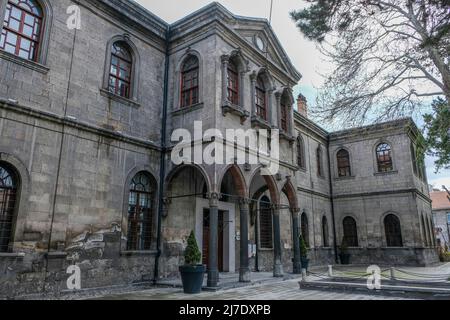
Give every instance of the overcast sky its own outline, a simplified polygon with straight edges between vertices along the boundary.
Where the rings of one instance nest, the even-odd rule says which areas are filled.
[[[323,82],[321,74],[325,74],[331,68],[316,48],[314,44],[304,38],[300,33],[290,18],[289,13],[291,10],[301,8],[305,6],[305,0],[274,0],[272,19],[272,26],[280,41],[294,65],[302,74],[303,78],[296,89],[295,93],[301,92],[307,97],[310,102],[315,102],[315,88],[320,87]],[[150,11],[169,23],[171,23],[204,6],[211,2],[210,0],[166,0],[162,1],[152,0],[135,0]],[[270,10],[270,0],[221,0],[220,3],[233,13],[237,15],[255,17],[269,18]],[[433,159],[429,158],[427,160],[429,182],[440,188],[444,184],[450,187],[450,170],[444,170],[439,174],[434,173]],[[415,119],[420,126],[420,119]]]

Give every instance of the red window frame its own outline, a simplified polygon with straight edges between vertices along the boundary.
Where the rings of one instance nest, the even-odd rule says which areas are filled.
[[[234,63],[230,62],[228,66],[227,75],[227,97],[230,102],[235,105],[239,105],[239,78],[237,69]]]
[[[181,76],[181,85],[180,104],[181,108],[186,108],[194,105],[199,103],[199,62],[196,57],[192,56],[185,61],[183,65],[183,70]]]
[[[288,114],[287,109],[288,109],[286,104],[285,103],[281,103],[281,129],[286,132],[288,131]]]
[[[378,172],[382,173],[383,172],[389,172],[393,170],[392,151],[392,149],[390,145],[385,143],[383,143],[378,146],[376,151],[377,153]]]
[[[41,7],[33,1],[29,0],[25,1],[21,0],[14,4],[12,1],[8,1],[6,7],[6,13],[3,22],[2,32],[0,36],[0,50],[2,50],[28,60],[37,62],[42,38],[42,30],[44,23],[44,16]],[[31,7],[32,5],[40,13],[36,13],[19,5],[24,2]],[[13,16],[13,10],[18,10],[21,18]],[[18,24],[18,29],[14,29],[11,22],[14,21]],[[24,33],[26,28],[31,29],[31,35]],[[13,42],[9,42],[10,37],[16,38]],[[23,45],[28,42],[29,43],[28,48]]]
[[[133,64],[132,58],[130,50],[120,43],[114,43],[111,53],[111,59],[109,77],[109,91],[115,94],[125,98],[130,98],[131,88],[132,83],[131,79]],[[115,54],[115,47],[118,47],[128,55],[128,58],[123,55]],[[122,70],[124,74],[124,77],[121,73]]]
[[[337,153],[338,173],[339,177],[350,177],[351,175],[350,155],[348,151],[347,151],[343,149]]]
[[[267,120],[267,103],[266,92],[264,84],[261,79],[258,79],[257,83],[256,84],[255,102],[256,106],[256,112],[259,117],[265,120]]]

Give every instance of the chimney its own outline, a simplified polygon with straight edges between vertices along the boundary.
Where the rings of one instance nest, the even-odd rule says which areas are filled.
[[[298,108],[298,112],[305,117],[308,118],[308,106],[306,97],[301,94],[299,94],[297,101]]]

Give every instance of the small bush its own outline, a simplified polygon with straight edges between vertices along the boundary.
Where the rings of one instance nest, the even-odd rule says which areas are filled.
[[[301,257],[305,259],[308,257],[308,250],[305,239],[304,238],[301,234],[299,237],[300,245],[300,249]]]
[[[188,238],[188,242],[187,247],[185,251],[185,261],[186,265],[190,265],[192,266],[199,265],[201,262],[202,254],[200,250],[199,249],[197,241],[193,230]]]

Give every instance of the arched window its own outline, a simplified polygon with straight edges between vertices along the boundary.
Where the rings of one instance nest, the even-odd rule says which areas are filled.
[[[392,150],[390,145],[385,143],[381,143],[383,144],[378,145],[376,149],[377,162],[378,166],[378,172],[381,172],[380,173],[393,171]]]
[[[338,174],[339,177],[350,177],[351,175],[350,155],[348,151],[344,149],[341,149],[337,154]]]
[[[271,200],[265,196],[261,198],[260,205],[260,247],[264,249],[273,249],[273,226],[272,213],[270,201]]]
[[[0,163],[0,252],[7,252],[11,249],[10,244],[12,240],[13,234],[13,221],[16,205],[17,194],[18,186],[18,181],[17,177],[11,169],[4,164]]]
[[[344,240],[345,242],[348,247],[358,247],[359,245],[357,227],[356,220],[351,217],[347,217],[343,220]]]
[[[410,145],[412,161],[413,170],[415,175],[419,175],[418,165],[416,153],[416,150],[413,143],[410,144]]]
[[[302,138],[300,135],[297,140],[297,163],[300,168],[304,169],[306,168],[305,155],[304,143]]]
[[[154,203],[154,186],[151,178],[146,172],[141,172],[134,177],[130,184],[128,214],[128,227],[127,250],[136,251],[151,250],[152,232],[152,223]]]
[[[323,243],[323,247],[329,247],[329,232],[328,221],[326,216],[324,216],[322,220],[322,233]]]
[[[227,97],[230,102],[235,105],[239,105],[240,101],[239,100],[240,91],[239,93],[239,76],[238,69],[234,61],[230,60],[228,64],[227,77],[227,92],[228,96]]]
[[[301,217],[301,230],[303,238],[304,239],[307,246],[308,247],[310,247],[309,238],[309,227],[308,218],[306,213],[303,213]]]
[[[284,132],[288,132],[289,130],[289,98],[285,92],[282,96],[281,98],[280,107],[280,118],[281,128]]]
[[[403,247],[403,243],[401,230],[401,226],[400,221],[397,216],[393,215],[394,214],[390,214],[385,217],[384,222],[385,230],[387,245],[389,247]]]
[[[256,93],[255,100],[257,116],[263,119],[263,120],[267,120],[267,109],[266,90],[265,85],[263,80],[261,76],[260,75],[257,79],[256,86]]]
[[[110,69],[109,80],[108,84],[110,92],[125,98],[131,98],[131,88],[132,84],[131,77],[132,75],[133,61],[130,48],[125,42],[121,41],[117,41],[112,45],[111,52],[111,62]]]
[[[188,56],[183,64],[181,72],[181,108],[189,107],[199,103],[199,61],[197,57],[193,55]]]
[[[8,0],[6,7],[6,12],[3,24],[2,33],[0,37],[0,49],[25,59],[33,61],[38,61],[38,56],[40,48],[41,38],[41,34],[43,27],[43,10],[35,0]]]
[[[320,177],[324,177],[323,158],[323,153],[322,148],[319,144],[319,146],[316,151],[316,156],[317,166],[318,174]]]

